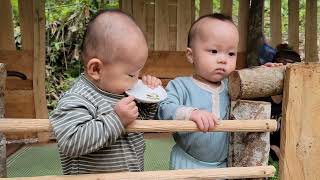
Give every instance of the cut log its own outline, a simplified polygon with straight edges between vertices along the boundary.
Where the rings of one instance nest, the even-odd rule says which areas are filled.
[[[242,99],[252,99],[260,97],[267,97],[282,94],[283,88],[283,84],[284,74],[286,66],[274,67],[265,67],[261,67],[251,68],[239,70],[232,72],[229,77],[228,86],[229,93],[231,100]]]
[[[230,134],[229,150],[228,161],[228,167],[243,167],[256,166],[267,165],[269,156],[270,142],[270,133],[266,132],[264,133],[248,132],[250,133],[238,132],[234,132]],[[231,104],[231,113],[230,115],[231,119],[239,120],[240,119],[250,119],[269,118],[271,115],[271,103],[268,102],[256,101],[238,100],[240,101],[233,101]]]
[[[6,80],[6,71],[5,64],[0,63],[0,118],[4,118],[4,116],[5,110],[4,112],[5,106],[5,102],[4,95]],[[5,134],[0,133],[0,177],[6,177],[6,139],[4,135]]]

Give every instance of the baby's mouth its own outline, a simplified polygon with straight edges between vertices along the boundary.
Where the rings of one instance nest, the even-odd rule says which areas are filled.
[[[214,70],[214,72],[218,73],[221,74],[219,73],[223,74],[227,71],[223,68],[218,68]]]

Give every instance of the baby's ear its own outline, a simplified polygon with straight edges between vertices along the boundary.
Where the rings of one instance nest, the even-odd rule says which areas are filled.
[[[186,55],[188,62],[190,62],[192,65],[194,61],[193,60],[193,56],[192,49],[188,47],[186,51]]]
[[[103,66],[103,64],[101,60],[96,58],[94,58],[89,60],[86,66],[87,73],[93,80],[98,81],[100,80]]]

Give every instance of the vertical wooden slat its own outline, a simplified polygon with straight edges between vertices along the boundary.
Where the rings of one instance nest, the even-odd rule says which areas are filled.
[[[282,42],[281,24],[281,1],[277,0],[270,0],[270,15],[271,33],[271,45],[274,47]]]
[[[33,88],[35,107],[35,118],[48,118],[47,104],[46,100],[45,91],[45,0],[35,0],[34,2],[33,15],[34,23],[33,21],[34,33],[34,41],[33,39],[34,45],[33,44],[34,49],[34,53],[33,84]]]
[[[132,4],[132,0],[122,0],[118,1],[120,2],[120,7],[122,11],[132,16],[133,15],[132,10],[133,9]]]
[[[195,16],[196,12],[194,11],[196,11],[195,4],[195,0],[191,0],[191,21],[194,22],[195,20]]]
[[[231,0],[220,0],[221,13],[229,16],[232,16],[232,5],[233,1]]]
[[[168,1],[169,25],[169,50],[172,51],[176,51],[177,47],[177,0],[170,0]]]
[[[200,11],[199,15],[201,16],[207,14],[212,13],[213,9],[213,7],[212,0],[200,0]]]
[[[146,36],[148,44],[148,46],[150,50],[154,50],[154,45],[155,27],[155,5],[154,0],[147,0],[146,3]]]
[[[247,44],[248,28],[249,10],[250,4],[250,0],[240,0],[239,3],[239,9],[238,14],[239,18],[238,22],[239,38],[238,54],[237,61],[237,69],[239,69],[243,68],[247,66],[246,59]]]
[[[317,1],[315,0],[306,0],[306,16],[305,35],[305,61],[308,62],[317,62],[319,61],[318,57],[317,46]]]
[[[155,0],[155,50],[169,50],[169,19],[168,4],[168,0]]]
[[[288,39],[289,45],[293,47],[293,49],[297,52],[299,52],[299,0],[288,0],[288,11],[289,15],[288,22]]]
[[[2,27],[1,26],[0,35],[0,49],[3,50],[16,50],[14,37],[12,13],[12,9],[10,0],[0,0],[0,23]]]
[[[25,50],[33,50],[34,42],[34,32],[33,34],[34,28],[33,30],[34,26],[33,11],[32,11],[34,4],[35,1],[25,0],[19,0],[19,5],[20,21],[21,37],[22,49]]]
[[[191,25],[192,20],[191,19],[191,12],[192,8],[191,5],[191,0],[178,0],[177,7],[178,5],[177,16],[177,50],[182,51],[183,51],[186,49],[187,45],[187,38],[189,29]]]
[[[145,0],[135,0],[133,1],[132,2],[132,13],[134,18],[136,22],[145,34],[146,30],[146,25],[145,8]]]

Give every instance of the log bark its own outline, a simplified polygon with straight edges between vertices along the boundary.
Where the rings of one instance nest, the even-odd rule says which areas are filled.
[[[6,71],[5,64],[0,63],[0,118],[4,118],[5,110],[5,101],[4,97],[5,93],[6,75]],[[5,134],[0,133],[0,177],[6,177],[6,139],[4,135]]]
[[[269,156],[270,142],[270,132],[259,133],[255,133],[250,132],[246,133],[242,132],[234,132],[230,134],[229,150],[228,161],[228,167],[243,167],[256,166],[267,165]],[[271,103],[268,102],[256,101],[239,100],[231,102],[231,111],[230,115],[231,119],[250,119],[269,118],[271,115]]]
[[[232,72],[229,77],[228,86],[229,93],[231,100],[242,99],[252,99],[260,97],[267,97],[282,94],[283,88],[284,73],[286,66],[274,67],[265,67],[261,67],[251,68],[239,70]]]

